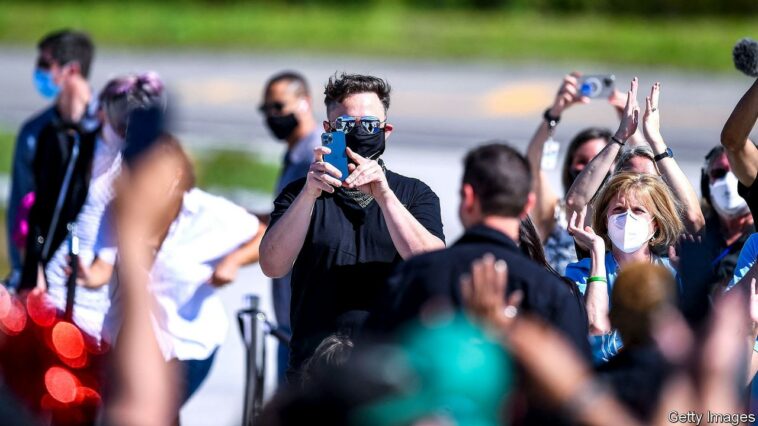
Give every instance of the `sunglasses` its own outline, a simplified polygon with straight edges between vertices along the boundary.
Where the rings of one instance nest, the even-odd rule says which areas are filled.
[[[270,103],[265,103],[260,105],[258,109],[262,113],[268,115],[272,113],[281,114],[285,108],[285,104],[281,102],[272,102]]]
[[[709,173],[710,180],[713,181],[720,179],[725,177],[729,171],[730,170],[724,169],[712,169]]]
[[[333,122],[329,123],[335,131],[346,133],[352,133],[356,128],[356,124],[360,124],[369,134],[377,134],[384,130],[384,127],[387,120],[383,121],[376,117],[372,116],[357,117],[351,116],[340,116]]]

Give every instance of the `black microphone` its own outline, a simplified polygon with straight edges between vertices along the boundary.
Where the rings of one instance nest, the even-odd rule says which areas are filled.
[[[736,69],[749,76],[754,77],[758,77],[758,42],[750,38],[746,37],[737,42],[733,49],[733,58]]]

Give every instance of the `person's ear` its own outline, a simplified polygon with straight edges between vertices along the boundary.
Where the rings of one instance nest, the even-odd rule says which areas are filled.
[[[325,132],[330,132],[331,128],[330,123],[327,121],[323,121],[323,127]]]
[[[532,210],[536,204],[536,196],[534,192],[529,192],[526,202],[522,211],[519,215],[519,219],[525,219],[529,214]]]
[[[63,71],[64,75],[68,76],[75,75],[81,75],[81,66],[79,62],[77,61],[71,61],[63,67],[62,71]]]
[[[385,135],[385,139],[389,138],[394,128],[394,127],[392,124],[388,123],[386,123],[384,129]]]
[[[464,211],[470,214],[475,209],[476,201],[476,195],[473,188],[471,184],[463,183],[461,190],[461,204]]]

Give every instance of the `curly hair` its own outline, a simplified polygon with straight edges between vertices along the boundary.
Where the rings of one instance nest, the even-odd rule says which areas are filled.
[[[347,97],[354,94],[363,93],[375,93],[383,105],[385,114],[389,108],[391,87],[386,80],[376,77],[368,75],[354,74],[348,74],[343,72],[339,75],[335,74],[330,77],[325,87],[324,93],[325,97],[324,102],[328,112],[336,104],[342,102]]]

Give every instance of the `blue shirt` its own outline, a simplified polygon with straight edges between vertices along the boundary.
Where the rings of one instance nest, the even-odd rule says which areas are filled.
[[[617,330],[612,330],[611,333],[598,336],[589,336],[594,365],[599,365],[604,363],[619,352],[623,345]],[[565,277],[575,283],[581,294],[585,294],[587,287],[587,280],[590,276],[591,266],[591,258],[585,258],[577,262],[568,265],[566,269]],[[609,309],[610,307],[610,296],[619,271],[619,266],[611,252],[607,252],[605,258],[605,263],[607,284],[607,288],[609,296]],[[670,263],[669,258],[653,256],[653,263],[659,264],[669,269],[674,276],[677,276],[677,272]]]

